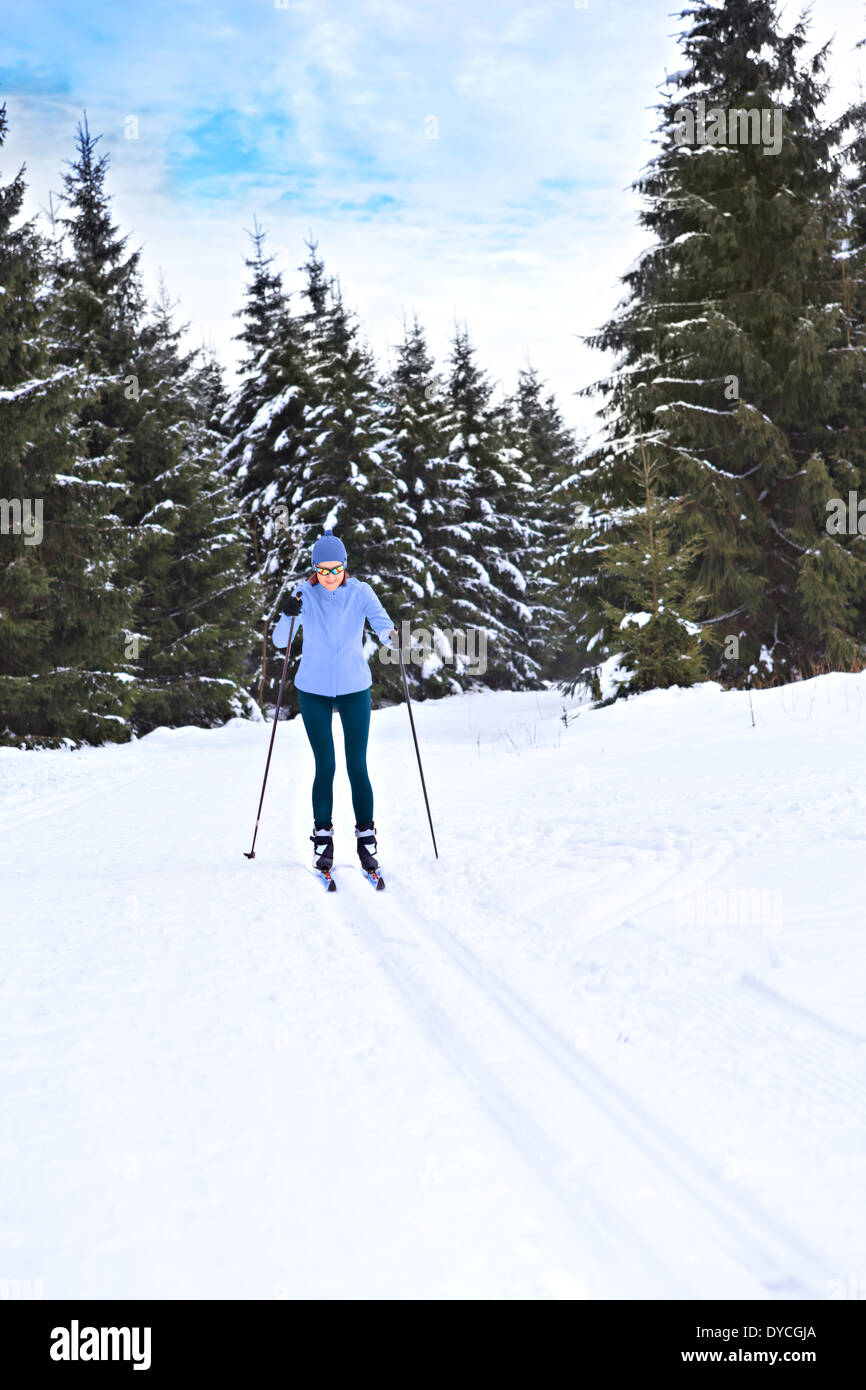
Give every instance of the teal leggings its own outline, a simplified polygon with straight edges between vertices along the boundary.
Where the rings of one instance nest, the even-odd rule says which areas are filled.
[[[335,705],[339,713],[343,729],[347,769],[350,781],[355,818],[358,825],[369,825],[373,820],[373,793],[366,766],[366,754],[371,712],[371,688],[331,697],[297,690],[302,719],[315,757],[315,774],[312,797],[314,818],[317,827],[330,826],[332,819],[333,797],[333,782],[336,768],[335,751],[332,730],[332,715]]]

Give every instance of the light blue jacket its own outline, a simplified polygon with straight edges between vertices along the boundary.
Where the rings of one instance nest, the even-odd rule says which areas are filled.
[[[347,578],[345,584],[330,592],[321,585],[304,581],[298,588],[302,601],[302,612],[295,620],[296,628],[303,623],[304,636],[302,656],[295,678],[295,688],[310,693],[333,696],[350,693],[371,687],[372,678],[362,644],[365,618],[383,643],[394,625],[370,585],[355,578]],[[285,648],[292,620],[284,612],[274,630],[273,639],[276,648]]]

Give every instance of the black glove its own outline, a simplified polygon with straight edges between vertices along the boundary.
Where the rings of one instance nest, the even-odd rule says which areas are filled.
[[[301,613],[302,605],[299,595],[290,595],[283,605],[283,612],[291,617],[296,617]]]

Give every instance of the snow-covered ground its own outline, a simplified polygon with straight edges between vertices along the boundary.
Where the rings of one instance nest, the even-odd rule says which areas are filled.
[[[386,893],[376,894],[357,871],[345,771],[338,770],[336,895],[327,895],[309,869],[311,759],[299,720],[279,727],[255,861],[246,861],[270,730],[238,720],[218,731],[161,730],[132,745],[73,753],[0,752],[3,917],[0,1014],[0,1278],[41,1280],[45,1297],[571,1298],[866,1297],[866,909],[861,879],[866,856],[866,676],[837,675],[754,696],[754,729],[746,696],[708,687],[656,693],[596,712],[554,694],[484,694],[417,706],[416,718],[441,857],[434,862],[405,708],[375,713],[370,748]]]

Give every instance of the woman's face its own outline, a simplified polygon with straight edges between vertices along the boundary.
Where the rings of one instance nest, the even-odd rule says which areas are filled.
[[[343,580],[345,570],[345,566],[340,566],[338,562],[330,562],[324,566],[324,571],[317,567],[317,573],[318,581],[327,591],[332,591],[339,587]],[[339,572],[334,573],[335,569]]]

